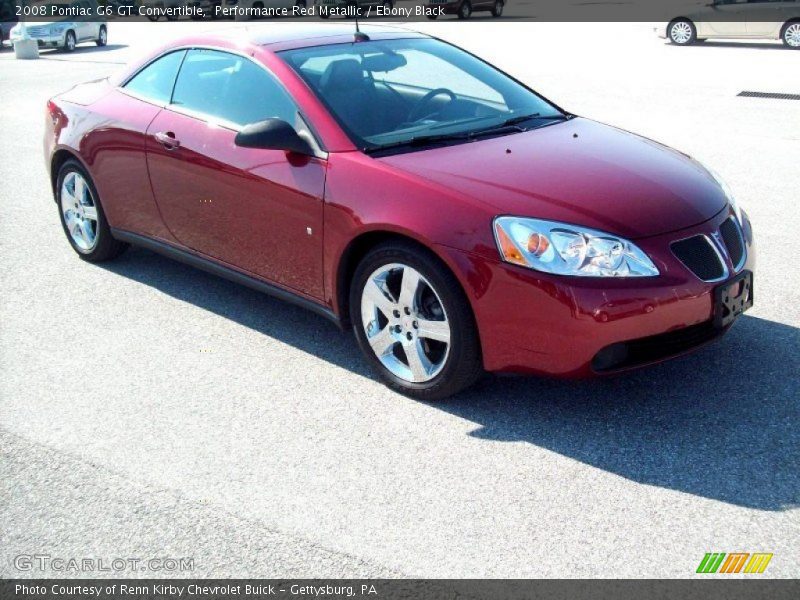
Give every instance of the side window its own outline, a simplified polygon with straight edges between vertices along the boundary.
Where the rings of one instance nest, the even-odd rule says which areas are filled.
[[[150,64],[133,77],[124,87],[130,91],[148,99],[165,104],[169,103],[178,70],[184,55],[186,51],[176,51],[160,58]]]
[[[275,117],[280,118],[292,124],[296,122],[297,108],[288,94],[274,78],[247,58],[214,50],[195,49],[189,51],[178,76],[172,101],[174,105],[223,121],[242,126]]]

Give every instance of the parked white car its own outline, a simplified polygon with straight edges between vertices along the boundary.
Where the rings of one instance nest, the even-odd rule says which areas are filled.
[[[656,30],[660,36],[677,45],[686,45],[712,38],[729,39],[781,39],[788,48],[800,49],[800,0],[714,0],[712,3],[696,6],[687,10],[670,21],[659,26]]]
[[[9,34],[9,38],[12,43],[23,39],[23,30],[28,38],[36,40],[40,47],[58,48],[70,52],[74,51],[78,43],[93,42],[98,46],[105,46],[107,42],[107,23],[103,21],[97,21],[76,19],[45,22],[19,23],[12,28]],[[96,15],[97,4],[95,0],[75,0],[69,4],[54,3],[63,6],[91,8]]]

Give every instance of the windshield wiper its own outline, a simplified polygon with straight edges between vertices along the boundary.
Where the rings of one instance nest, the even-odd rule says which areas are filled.
[[[397,148],[423,146],[434,144],[441,142],[456,141],[462,141],[471,139],[471,134],[461,133],[456,134],[443,134],[415,136],[409,139],[371,147],[364,148],[363,151],[368,154],[374,153]]]
[[[569,119],[570,115],[565,114],[549,115],[541,115],[541,113],[533,113],[531,114],[514,116],[500,123],[496,128],[500,128],[520,124],[526,121],[534,119],[545,120],[562,120]]]
[[[566,114],[541,116],[539,112],[510,118],[497,125],[484,129],[460,133],[427,135],[415,136],[409,139],[377,146],[364,148],[363,152],[370,154],[398,148],[423,146],[435,144],[440,142],[459,141],[469,141],[487,135],[499,135],[506,133],[522,132],[527,129],[518,126],[522,122],[533,119],[548,120],[558,120],[571,118]]]

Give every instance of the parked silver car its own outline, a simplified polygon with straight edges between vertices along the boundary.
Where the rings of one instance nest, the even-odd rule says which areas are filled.
[[[656,28],[657,33],[662,37],[677,45],[686,45],[712,38],[729,39],[781,39],[788,48],[800,49],[800,0],[715,0],[710,3],[692,8]]]
[[[107,42],[107,23],[104,21],[76,19],[78,20],[62,20],[47,22],[18,23],[11,29],[9,38],[12,43],[23,38],[23,30],[28,38],[36,40],[40,47],[58,48],[70,52],[74,51],[78,43],[93,42],[98,46],[105,46]],[[93,14],[97,14],[97,2],[93,0],[75,0],[69,4],[54,3],[63,7],[92,8]]]

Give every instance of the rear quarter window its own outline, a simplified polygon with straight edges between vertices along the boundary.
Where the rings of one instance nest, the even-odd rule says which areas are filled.
[[[161,57],[157,59],[141,70],[124,85],[124,89],[146,99],[162,104],[169,104],[178,71],[186,51],[176,51]]]

